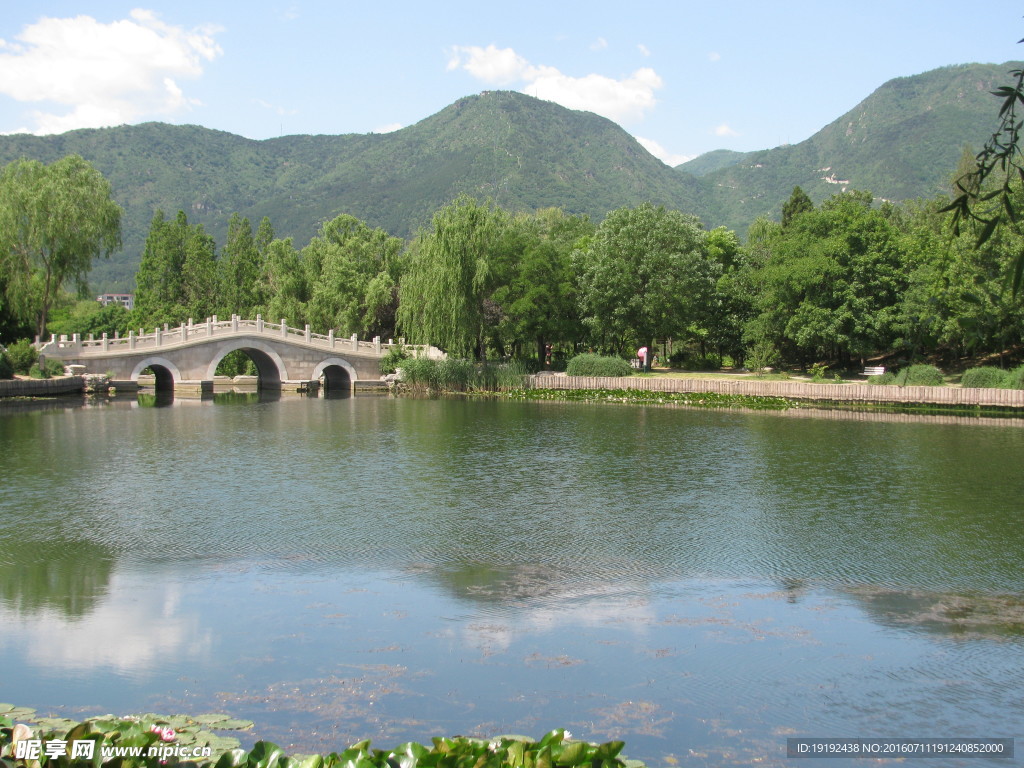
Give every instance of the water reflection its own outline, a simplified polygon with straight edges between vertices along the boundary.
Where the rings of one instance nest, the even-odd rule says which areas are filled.
[[[763,757],[787,733],[871,733],[884,726],[918,734],[945,720],[980,731],[990,721],[1024,725],[1024,713],[1007,686],[1024,686],[1019,556],[1024,547],[1019,505],[1024,431],[953,424],[818,421],[757,414],[567,404],[268,397],[263,393],[229,393],[156,408],[113,406],[0,417],[0,440],[7,447],[0,503],[0,642],[16,671],[5,682],[6,698],[37,706],[103,702],[103,710],[222,708],[260,721],[260,734],[306,750],[339,748],[348,739],[424,740],[437,733],[540,732],[564,724],[587,738],[626,738],[633,756],[697,765]],[[96,648],[74,685],[53,675],[45,658],[67,672],[82,641]]]

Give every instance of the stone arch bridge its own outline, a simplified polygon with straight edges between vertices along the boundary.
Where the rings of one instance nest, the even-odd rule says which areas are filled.
[[[151,334],[130,332],[127,337],[81,339],[80,335],[54,337],[39,349],[48,358],[59,359],[67,365],[83,365],[86,373],[109,374],[114,382],[136,382],[147,368],[154,371],[157,389],[212,390],[215,371],[221,360],[231,352],[242,349],[255,363],[261,388],[302,390],[315,389],[322,383],[327,390],[352,390],[359,381],[380,383],[379,361],[394,345],[391,341],[384,345],[379,337],[369,341],[359,341],[355,335],[345,338],[311,333],[309,325],[302,329],[288,327],[284,319],[279,323],[267,323],[259,316],[254,320],[243,320],[234,315],[229,321],[219,321],[215,316],[199,323],[188,322],[173,328],[158,328]],[[408,347],[411,352],[442,358],[444,353],[432,347]]]

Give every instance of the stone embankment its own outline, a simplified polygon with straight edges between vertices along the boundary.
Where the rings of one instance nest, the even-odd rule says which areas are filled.
[[[949,407],[970,407],[1024,409],[1024,390],[977,388],[878,385],[852,383],[819,383],[792,381],[761,381],[754,379],[709,379],[654,377],[578,377],[539,374],[529,377],[529,387],[537,389],[629,389],[664,392],[711,393],[784,398],[799,401],[848,404],[909,406],[930,405]]]
[[[24,397],[53,396],[78,393],[85,391],[86,382],[84,376],[68,376],[68,377],[45,379],[22,379],[0,380],[0,397]]]

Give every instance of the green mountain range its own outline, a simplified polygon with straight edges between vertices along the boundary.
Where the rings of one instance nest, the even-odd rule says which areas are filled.
[[[130,289],[154,210],[161,209],[171,217],[180,208],[223,243],[228,219],[236,211],[256,222],[268,215],[279,237],[292,236],[300,247],[312,237],[321,222],[347,212],[405,238],[428,223],[433,212],[462,192],[489,198],[511,211],[556,206],[600,220],[609,209],[650,201],[694,213],[709,227],[724,225],[742,232],[759,215],[776,216],[796,184],[817,201],[846,187],[867,189],[888,200],[931,195],[944,189],[966,143],[979,148],[995,125],[997,102],[988,92],[1006,81],[1011,64],[949,67],[887,83],[854,109],[802,143],[749,154],[718,150],[673,169],[652,156],[611,120],[513,92],[487,92],[462,99],[414,125],[386,134],[287,137],[258,141],[200,127],[151,123],[46,136],[0,135],[0,165],[28,156],[48,163],[74,152],[86,158],[111,181],[116,199],[126,210],[123,251],[94,269],[90,280],[97,290]]]
[[[947,67],[887,82],[857,106],[803,142],[762,151],[743,153],[720,151],[709,153],[676,167],[680,173],[699,176],[713,220],[742,231],[758,216],[778,218],[781,204],[798,184],[816,203],[844,189],[870,190],[877,198],[897,201],[949,192],[951,178],[966,146],[979,151],[997,125],[998,102],[990,92],[1009,81],[1007,72],[1022,65],[1012,62],[999,65],[973,64]]]

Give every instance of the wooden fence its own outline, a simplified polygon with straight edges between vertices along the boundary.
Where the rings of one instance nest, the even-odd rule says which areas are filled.
[[[973,407],[1024,408],[1024,390],[1008,389],[908,386],[798,382],[794,381],[761,381],[754,379],[712,379],[649,377],[577,377],[538,374],[530,377],[529,387],[539,389],[629,389],[665,392],[707,392],[743,395],[781,397],[794,400],[845,403],[910,405],[918,404]]]

